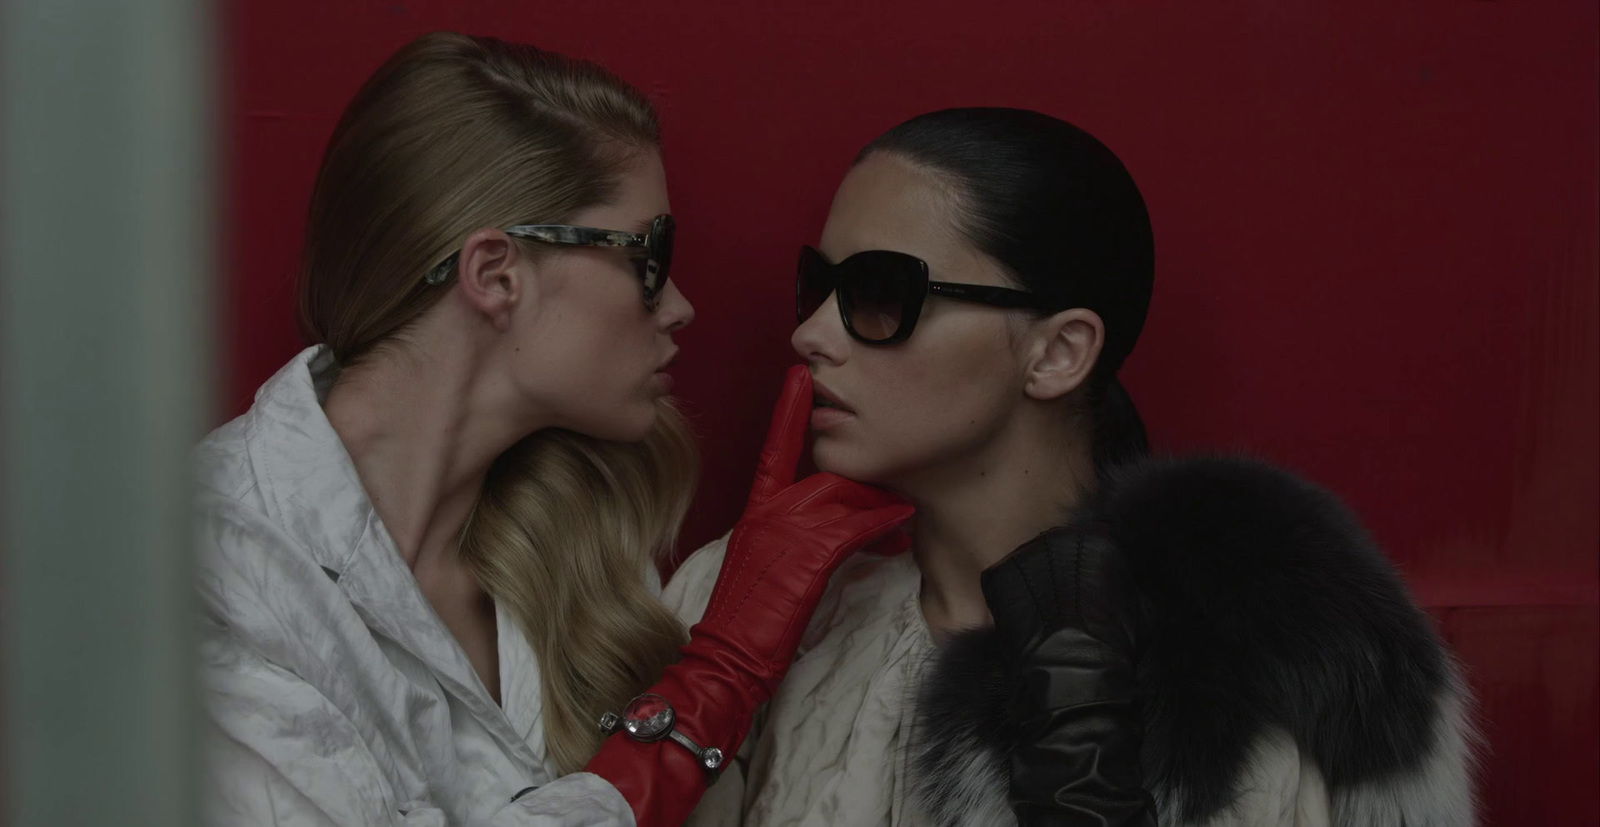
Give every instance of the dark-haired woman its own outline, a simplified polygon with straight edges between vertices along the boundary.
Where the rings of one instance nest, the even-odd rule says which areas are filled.
[[[1282,471],[1245,459],[1149,460],[1142,423],[1116,376],[1142,329],[1153,286],[1153,238],[1143,199],[1116,155],[1088,134],[1056,118],[1017,109],[958,109],[921,116],[888,132],[860,155],[839,188],[818,247],[801,252],[795,348],[815,376],[814,457],[819,468],[901,492],[918,507],[910,556],[850,561],[834,578],[790,672],[741,762],[742,790],[714,790],[699,818],[759,825],[1459,825],[1472,823],[1467,699],[1453,661],[1387,561],[1333,496]],[[714,545],[686,562],[665,599],[692,619],[722,555]]]

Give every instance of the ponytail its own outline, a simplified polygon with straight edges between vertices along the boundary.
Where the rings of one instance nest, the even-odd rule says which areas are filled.
[[[1093,457],[1097,479],[1103,484],[1115,469],[1147,456],[1149,452],[1148,438],[1143,422],[1130,395],[1117,377],[1113,374],[1098,394],[1093,397],[1091,414],[1093,426]]]

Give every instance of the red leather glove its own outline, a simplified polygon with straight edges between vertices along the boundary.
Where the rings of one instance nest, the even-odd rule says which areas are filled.
[[[725,761],[732,761],[749,729],[755,710],[772,696],[794,657],[802,635],[834,571],[851,553],[888,536],[913,515],[913,509],[891,493],[830,474],[818,474],[794,483],[812,405],[812,382],[806,367],[791,367],[760,461],[747,508],[731,534],[721,571],[702,620],[692,628],[680,662],[666,668],[661,681],[647,691],[667,698],[676,712],[676,729],[698,745],[721,749]],[[585,769],[606,778],[626,796],[641,827],[676,827],[684,822],[707,788],[708,772],[683,745],[666,741],[640,743],[620,732],[611,737]]]

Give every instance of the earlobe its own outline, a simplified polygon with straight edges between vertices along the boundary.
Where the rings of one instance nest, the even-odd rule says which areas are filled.
[[[1104,344],[1104,323],[1096,313],[1085,308],[1074,308],[1053,315],[1036,323],[1037,340],[1031,350],[1023,387],[1029,397],[1043,401],[1054,400],[1065,396],[1084,384],[1092,373]]]

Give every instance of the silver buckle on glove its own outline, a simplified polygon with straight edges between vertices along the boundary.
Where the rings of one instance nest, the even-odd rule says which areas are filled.
[[[650,742],[671,739],[689,750],[695,757],[697,762],[715,778],[724,763],[724,753],[716,747],[702,748],[676,729],[675,711],[665,697],[651,693],[644,693],[631,700],[620,715],[610,712],[603,713],[599,722],[599,729],[608,736],[620,729],[637,742]]]

